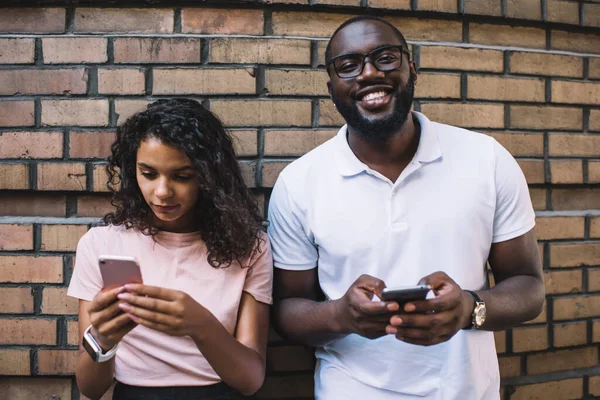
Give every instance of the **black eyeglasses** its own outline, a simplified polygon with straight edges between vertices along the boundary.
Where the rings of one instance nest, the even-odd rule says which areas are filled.
[[[346,79],[353,78],[358,76],[362,73],[368,57],[375,68],[380,71],[385,72],[396,70],[402,66],[402,53],[406,53],[410,57],[410,52],[400,45],[386,45],[375,49],[366,54],[354,53],[343,54],[332,58],[326,65],[333,64],[335,71],[339,78]]]

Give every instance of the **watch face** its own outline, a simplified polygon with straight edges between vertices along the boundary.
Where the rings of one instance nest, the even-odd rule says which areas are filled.
[[[486,310],[485,306],[481,304],[477,306],[474,312],[475,316],[475,325],[478,327],[482,326],[485,321],[486,317]]]
[[[92,360],[97,361],[98,357],[98,351],[94,346],[89,340],[87,336],[88,335],[84,335],[82,342],[83,347],[90,356]]]

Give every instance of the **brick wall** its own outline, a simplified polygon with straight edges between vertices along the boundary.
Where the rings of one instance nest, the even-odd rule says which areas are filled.
[[[80,398],[72,376],[77,355],[76,301],[66,297],[77,239],[111,207],[104,186],[104,164],[116,126],[153,99],[185,95],[202,101],[221,117],[236,138],[245,177],[261,204],[266,205],[278,172],[292,160],[333,136],[342,122],[327,96],[323,54],[328,37],[345,18],[362,13],[385,16],[405,33],[420,71],[415,108],[435,120],[481,131],[497,138],[518,160],[527,177],[538,218],[536,229],[546,277],[547,299],[542,316],[520,327],[496,334],[502,377],[503,399],[563,399],[600,397],[600,4],[592,1],[550,0],[322,0],[206,1],[201,8],[188,8],[189,1],[174,2],[158,1],[156,8],[121,8],[73,8],[68,0],[7,1],[11,4],[51,4],[56,7],[0,8],[0,393],[11,399]],[[313,358],[309,350],[285,343],[272,332],[266,383],[259,393],[261,399],[311,398]]]

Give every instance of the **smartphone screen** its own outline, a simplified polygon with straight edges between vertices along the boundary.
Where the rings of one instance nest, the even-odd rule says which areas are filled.
[[[99,265],[100,271],[104,284],[104,288],[109,290],[123,285],[129,283],[143,283],[140,267],[135,257],[123,256],[104,255],[99,257]]]
[[[398,302],[400,306],[408,302],[412,301],[421,300],[425,300],[428,293],[432,288],[428,285],[419,285],[415,286],[397,287],[384,288],[382,292],[381,300],[386,301],[394,301]]]

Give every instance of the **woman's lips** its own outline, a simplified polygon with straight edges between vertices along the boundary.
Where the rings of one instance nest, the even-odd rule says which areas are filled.
[[[152,204],[152,208],[161,213],[168,213],[174,211],[178,208],[178,205],[168,206],[163,206]]]

